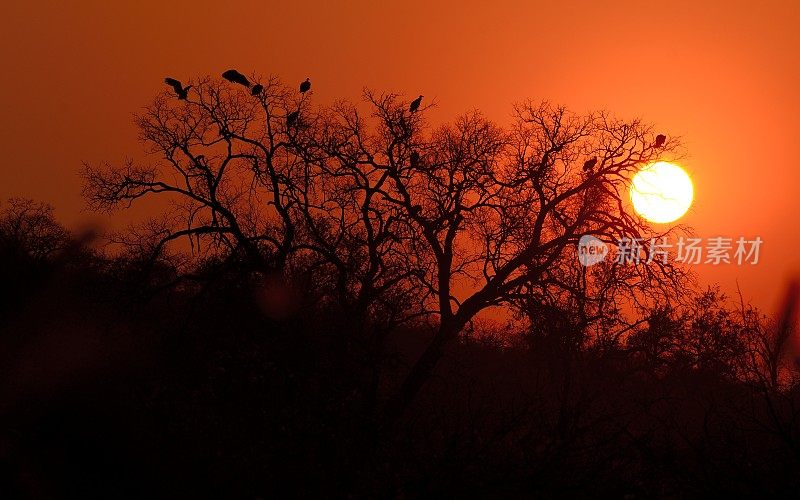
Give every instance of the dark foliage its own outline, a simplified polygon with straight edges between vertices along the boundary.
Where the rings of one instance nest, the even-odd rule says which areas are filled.
[[[697,296],[682,307],[653,309],[640,325],[612,341],[590,341],[570,319],[576,315],[552,305],[529,311],[539,327],[510,332],[476,324],[450,344],[431,378],[398,422],[386,416],[383,405],[435,330],[435,325],[414,321],[392,329],[378,351],[363,334],[365,319],[348,317],[337,304],[320,300],[315,289],[264,278],[236,258],[204,260],[191,274],[178,272],[170,263],[134,255],[109,259],[87,248],[56,223],[48,206],[15,199],[0,215],[0,258],[3,290],[0,407],[0,490],[13,495],[43,497],[123,497],[184,496],[269,497],[285,491],[295,496],[426,496],[431,495],[672,497],[718,495],[790,496],[800,487],[799,393],[783,344],[752,308],[732,308],[714,289]]]

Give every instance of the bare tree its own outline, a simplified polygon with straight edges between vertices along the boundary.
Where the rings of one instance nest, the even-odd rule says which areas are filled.
[[[52,258],[57,252],[67,249],[71,243],[71,233],[54,219],[53,207],[47,204],[21,198],[13,198],[8,200],[6,205],[0,213],[0,248],[10,256],[18,258],[22,257],[37,261],[42,261]]]
[[[136,120],[143,140],[158,159],[151,167],[129,162],[118,168],[85,166],[85,194],[92,207],[108,211],[146,196],[168,196],[172,209],[165,216],[147,225],[152,240],[148,250],[156,255],[169,244],[184,237],[196,252],[244,259],[256,272],[302,274],[321,300],[336,303],[355,324],[381,325],[360,331],[378,348],[384,334],[399,323],[418,318],[430,318],[436,332],[388,405],[388,414],[399,417],[427,380],[446,348],[477,315],[491,306],[510,305],[522,310],[568,296],[575,305],[580,330],[616,322],[624,332],[620,311],[626,306],[643,306],[650,298],[674,298],[687,276],[685,272],[659,260],[631,267],[608,262],[588,270],[576,267],[575,245],[582,234],[591,234],[612,245],[620,238],[643,239],[654,235],[647,223],[630,211],[625,200],[630,176],[644,164],[674,155],[679,143],[673,139],[657,146],[652,129],[639,121],[621,121],[604,112],[578,116],[561,107],[529,102],[516,106],[512,125],[505,130],[474,111],[434,130],[425,122],[425,107],[412,114],[400,95],[365,92],[362,107],[340,102],[328,108],[312,108],[306,94],[298,95],[270,77],[259,96],[209,78],[194,83],[185,101],[163,94]]]
[[[377,121],[374,134],[367,133],[359,121],[348,121],[351,139],[347,146],[360,165],[379,176],[380,182],[366,190],[371,197],[375,191],[387,202],[408,232],[407,254],[425,293],[421,297],[438,316],[438,326],[434,337],[408,375],[390,411],[401,413],[431,374],[444,349],[477,314],[491,306],[505,304],[522,295],[557,287],[586,299],[586,293],[574,289],[564,281],[564,265],[575,266],[574,246],[581,235],[589,233],[610,243],[622,237],[642,239],[651,233],[649,226],[627,208],[624,199],[630,174],[649,162],[663,158],[677,147],[676,141],[656,148],[650,128],[637,121],[622,122],[602,113],[579,117],[557,107],[527,103],[516,108],[514,127],[507,132],[474,112],[427,135],[422,114],[405,113],[407,104],[395,95],[365,94]],[[615,279],[607,279],[598,297],[592,298],[603,311],[618,303],[615,292],[633,287],[674,297],[686,273],[660,260],[651,266],[639,265],[624,272],[618,268],[607,270]],[[578,167],[583,161],[594,156],[600,160],[590,172]],[[635,301],[642,298],[636,294],[624,294]]]
[[[290,183],[298,173],[298,159],[294,145],[302,134],[288,129],[285,117],[292,111],[303,107],[303,102],[295,99],[274,80],[267,81],[263,94],[255,97],[219,82],[206,79],[196,83],[188,99],[177,102],[164,93],[135,120],[148,153],[159,158],[152,165],[143,165],[128,161],[120,167],[84,165],[85,195],[93,209],[112,210],[145,196],[158,195],[167,198],[171,206],[170,212],[150,225],[156,242],[154,251],[159,251],[170,242],[182,238],[199,247],[208,246],[208,251],[242,255],[256,269],[266,271],[278,267],[294,247],[295,228],[288,214],[290,200],[287,195]]]

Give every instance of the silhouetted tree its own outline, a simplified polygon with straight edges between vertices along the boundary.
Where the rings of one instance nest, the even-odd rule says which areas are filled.
[[[654,149],[650,129],[638,121],[624,122],[602,113],[580,117],[546,104],[517,106],[514,126],[507,133],[478,114],[468,115],[426,136],[421,113],[405,113],[405,104],[393,95],[366,94],[379,124],[372,135],[355,119],[348,120],[352,134],[350,149],[358,151],[358,160],[387,178],[378,193],[402,211],[399,216],[414,236],[408,253],[439,320],[436,334],[410,372],[394,405],[404,409],[427,379],[446,346],[482,309],[510,302],[512,298],[548,290],[575,291],[586,306],[586,294],[566,285],[563,269],[576,267],[574,248],[580,236],[588,233],[614,245],[620,238],[643,239],[651,233],[649,226],[626,208],[623,199],[629,176],[644,164],[664,157],[664,151]],[[625,297],[640,301],[630,293],[631,283],[640,282],[638,289],[674,298],[686,273],[658,259],[650,264],[606,271],[615,277],[599,287],[600,295],[588,300],[606,311]],[[601,158],[595,171],[583,174],[579,161],[590,155]],[[419,153],[419,163],[412,167],[411,154]]]
[[[393,94],[364,93],[369,118],[362,118],[359,108],[342,102],[328,109],[316,109],[272,78],[258,97],[209,79],[195,83],[197,96],[178,102],[162,94],[137,121],[143,139],[159,160],[150,167],[129,162],[119,168],[85,166],[86,196],[93,208],[109,210],[149,195],[168,195],[174,210],[149,224],[150,239],[137,234],[134,241],[151,241],[150,250],[155,255],[171,242],[184,237],[198,253],[239,258],[262,275],[301,276],[322,305],[332,301],[359,325],[372,324],[366,334],[371,352],[379,352],[383,334],[414,317],[433,319],[436,331],[389,405],[389,414],[400,415],[428,379],[446,347],[483,310],[500,304],[532,309],[569,298],[578,329],[622,323],[622,302],[646,301],[647,297],[674,297],[686,273],[660,261],[630,267],[610,263],[587,270],[576,267],[574,247],[581,235],[589,233],[613,245],[620,238],[650,237],[650,227],[623,203],[629,176],[646,163],[667,157],[678,146],[674,141],[655,147],[650,128],[637,120],[626,122],[601,113],[578,116],[548,104],[525,103],[516,107],[513,125],[506,131],[475,112],[461,117],[452,124],[429,130],[422,112]],[[589,172],[579,166],[589,157],[598,159]],[[287,119],[303,115],[301,126],[288,123]]]
[[[42,262],[52,257],[58,252],[66,249],[70,244],[70,233],[59,223],[54,218],[52,206],[27,199],[19,198],[13,198],[8,200],[0,213],[0,248],[6,260],[25,257],[34,261]]]

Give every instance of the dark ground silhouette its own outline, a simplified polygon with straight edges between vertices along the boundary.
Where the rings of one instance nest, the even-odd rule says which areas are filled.
[[[212,497],[339,496],[412,497],[451,494],[467,496],[589,496],[637,498],[724,495],[791,496],[800,485],[800,389],[795,351],[793,298],[777,322],[713,289],[696,290],[688,269],[659,261],[629,266],[606,261],[587,268],[576,263],[575,244],[585,234],[606,242],[653,235],[654,229],[625,206],[626,178],[650,161],[680,157],[680,143],[636,120],[622,121],[602,112],[579,116],[557,106],[527,102],[515,107],[512,125],[502,129],[475,112],[431,131],[421,101],[365,91],[362,107],[341,102],[329,107],[312,106],[313,90],[230,70],[223,77],[172,84],[135,120],[151,162],[84,166],[85,196],[92,210],[120,210],[143,198],[166,198],[165,211],[116,235],[75,235],[61,227],[47,204],[14,198],[0,207],[0,423],[0,490],[27,497]],[[489,323],[481,314],[501,306],[509,322]]]
[[[390,425],[364,385],[379,364],[384,395],[399,381],[428,334],[424,326],[407,326],[393,335],[379,359],[369,358],[337,311],[300,307],[290,317],[269,320],[262,307],[263,286],[235,263],[207,262],[203,281],[164,288],[177,274],[167,266],[147,269],[136,259],[105,260],[83,247],[46,216],[38,239],[28,239],[2,229],[2,369],[2,490],[25,496],[142,496],[180,494],[258,497],[289,490],[296,495],[416,495],[424,494],[585,496],[685,496],[740,493],[763,496],[790,496],[798,486],[798,388],[793,382],[777,383],[751,359],[758,350],[739,311],[725,307],[713,291],[697,297],[685,311],[657,310],[628,337],[612,343],[583,345],[555,321],[536,331],[497,332],[476,330],[450,347],[431,380],[400,421]]]

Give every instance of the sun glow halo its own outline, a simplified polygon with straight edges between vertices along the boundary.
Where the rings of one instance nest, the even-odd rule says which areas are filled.
[[[692,182],[688,174],[679,166],[666,162],[656,162],[643,168],[633,177],[630,188],[630,196],[635,210],[644,218],[655,223],[666,223],[673,222],[683,216],[691,205],[693,200],[694,190]]]

